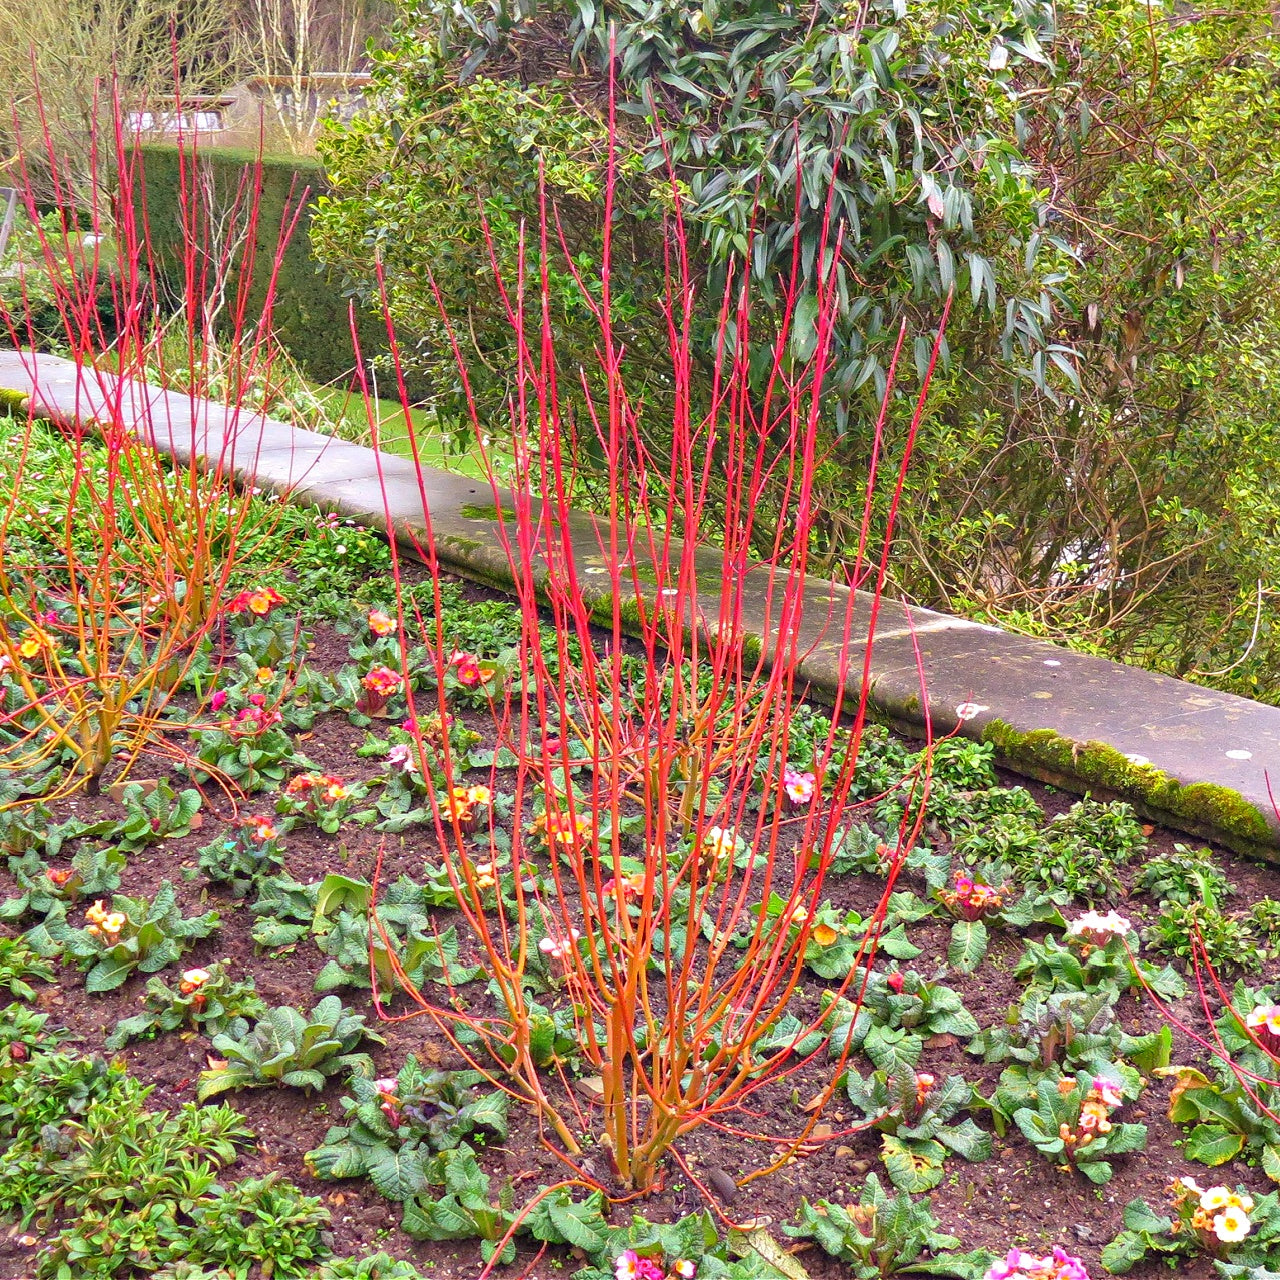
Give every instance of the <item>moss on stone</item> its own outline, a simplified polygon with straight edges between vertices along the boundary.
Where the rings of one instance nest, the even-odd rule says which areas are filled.
[[[1205,782],[1185,784],[1151,765],[1135,763],[1114,747],[1101,741],[1078,742],[1050,730],[1019,731],[1001,720],[993,720],[984,727],[983,740],[993,743],[1002,757],[1015,767],[1027,764],[1047,773],[1129,797],[1154,812],[1170,814],[1220,835],[1228,843],[1257,851],[1259,847],[1274,846],[1276,837],[1264,813],[1239,793],[1227,787]]]
[[[500,513],[503,520],[512,521],[517,516],[514,510],[504,507],[500,512],[496,504],[465,504],[458,510],[463,519],[474,520],[497,520]]]
[[[0,387],[0,408],[16,414],[25,413],[29,399],[29,393],[9,388]]]

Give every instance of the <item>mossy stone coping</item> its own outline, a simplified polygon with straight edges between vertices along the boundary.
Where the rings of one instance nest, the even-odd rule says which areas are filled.
[[[999,761],[1013,771],[1073,791],[1126,798],[1151,820],[1280,863],[1280,821],[1269,798],[1269,771],[1280,793],[1280,709],[935,612],[884,602],[871,649],[869,701],[878,715],[911,734],[959,732],[995,745]],[[512,583],[500,522],[510,520],[509,503],[478,482],[265,418],[86,369],[59,357],[0,349],[0,406],[62,421],[115,420],[176,458],[218,458],[245,481],[362,521],[396,537],[414,553],[422,551],[429,521],[436,558],[448,570],[501,589]],[[827,630],[832,608],[842,615],[847,588],[811,577],[804,584],[806,606],[794,647],[798,675],[814,697],[833,699],[842,678],[855,695],[863,666],[865,634],[852,636],[852,662]],[[607,544],[593,517],[574,512],[566,528],[586,584],[594,589]],[[765,644],[767,583],[756,568],[742,582],[742,615],[749,649]],[[720,559],[700,552],[699,608],[712,617],[722,585]],[[593,609],[607,615],[613,603],[604,589],[591,591]],[[635,625],[635,601],[623,600],[623,625]],[[855,613],[864,627],[870,601],[859,593]]]

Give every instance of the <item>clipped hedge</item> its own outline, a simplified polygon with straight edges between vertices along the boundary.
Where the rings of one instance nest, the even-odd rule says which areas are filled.
[[[255,182],[254,167],[261,164],[259,209],[252,262],[253,277],[247,318],[254,321],[263,310],[279,240],[303,200],[295,229],[285,248],[276,282],[273,322],[276,335],[309,377],[321,384],[350,378],[356,358],[350,334],[348,299],[311,253],[310,225],[317,197],[327,189],[323,166],[311,156],[259,155],[252,148],[206,147],[186,150],[186,164],[197,163],[201,170],[199,187],[187,169],[186,190],[211,190],[220,207],[230,206],[243,184]],[[135,208],[145,208],[156,267],[175,291],[182,287],[182,149],[175,143],[143,143],[136,147],[141,163],[135,167]],[[361,351],[365,358],[386,351],[385,331],[377,318],[361,311],[357,318]]]

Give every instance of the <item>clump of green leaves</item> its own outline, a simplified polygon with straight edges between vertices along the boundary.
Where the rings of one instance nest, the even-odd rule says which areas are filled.
[[[882,1158],[893,1185],[912,1194],[930,1190],[941,1183],[947,1153],[952,1152],[971,1162],[985,1160],[991,1155],[991,1136],[979,1128],[970,1117],[960,1118],[965,1111],[980,1103],[972,1086],[959,1075],[948,1076],[939,1084],[931,1074],[911,1073],[891,1077],[880,1071],[865,1079],[850,1067],[845,1080],[848,1097],[870,1125],[882,1133]]]
[[[1032,990],[1017,1010],[1011,1010],[1005,1025],[986,1028],[972,1038],[967,1050],[989,1063],[1011,1060],[1040,1073],[1056,1065],[1069,1068],[1081,1067],[1125,1056],[1158,1053],[1161,1031],[1136,1038],[1125,1033],[1116,1018],[1109,993],[1059,992],[1044,996]]]
[[[905,1191],[890,1198],[874,1174],[870,1174],[858,1204],[845,1206],[822,1199],[812,1204],[806,1199],[802,1200],[796,1225],[784,1224],[782,1229],[793,1238],[814,1240],[825,1252],[848,1266],[856,1280],[874,1280],[915,1271],[940,1276],[975,1277],[989,1266],[992,1256],[984,1250],[959,1254],[960,1239],[938,1231],[938,1222],[926,1202],[914,1202]]]
[[[473,1091],[483,1078],[476,1072],[445,1072],[423,1068],[411,1054],[396,1077],[374,1080],[366,1072],[353,1072],[349,1093],[341,1099],[345,1123],[329,1129],[321,1146],[307,1153],[306,1162],[318,1178],[333,1179],[368,1177],[383,1197],[401,1201],[427,1190],[428,1164],[433,1153],[457,1146],[478,1129],[503,1138],[507,1132],[507,1097],[497,1090],[474,1097]]]
[[[1212,903],[1198,902],[1185,905],[1177,902],[1164,903],[1159,914],[1146,931],[1146,940],[1153,950],[1176,957],[1192,967],[1201,959],[1216,971],[1233,970],[1251,972],[1258,970],[1265,960],[1265,953],[1246,913],[1227,913]]]
[[[213,1037],[212,1052],[226,1063],[201,1073],[197,1094],[200,1102],[231,1089],[276,1086],[316,1090],[324,1087],[327,1077],[351,1070],[372,1071],[369,1057],[357,1049],[366,1038],[380,1044],[382,1039],[366,1027],[364,1016],[351,1014],[334,995],[321,1000],[309,1014],[287,1005],[271,1009],[243,1036],[223,1034]]]
[[[46,982],[55,982],[56,974],[52,967],[33,949],[25,938],[0,938],[0,991],[6,991],[12,997],[22,1000],[34,1000],[36,994],[27,979],[35,979]]]
[[[848,1048],[866,1053],[878,1071],[897,1076],[910,1075],[919,1060],[927,1036],[941,1034],[970,1037],[978,1033],[978,1025],[956,991],[911,969],[901,973],[871,973],[859,1008],[851,1001],[825,992],[822,997],[824,1015],[820,1034],[830,1036],[829,1052],[837,1058]],[[806,1041],[797,1046],[799,1052],[809,1052],[812,1046]]]
[[[454,925],[440,931],[427,914],[428,893],[423,886],[404,876],[388,887],[377,905],[377,928],[371,920],[371,887],[366,881],[332,873],[318,886],[313,924],[320,952],[330,958],[316,978],[315,990],[325,992],[341,987],[370,988],[371,967],[383,995],[395,990],[397,981],[383,931],[389,939],[401,972],[417,987],[432,979],[457,985],[472,981],[480,972],[479,967],[464,967],[459,963],[457,933]],[[450,888],[449,902],[457,900]]]
[[[1113,1175],[1112,1158],[1145,1149],[1148,1131],[1145,1125],[1110,1121],[1111,1110],[1120,1105],[1125,1088],[1119,1078],[1097,1077],[1091,1071],[1069,1077],[1055,1067],[1041,1075],[1032,1088],[1032,1105],[1015,1109],[1012,1118],[1029,1142],[1065,1171],[1076,1170],[1096,1185],[1108,1182]]]
[[[186,788],[178,793],[165,779],[161,779],[150,789],[139,783],[129,783],[123,789],[119,800],[126,813],[116,842],[125,852],[134,852],[165,839],[184,837],[193,829],[193,821],[202,806],[202,797],[195,788]]]
[[[1138,942],[1135,930],[1126,936],[1114,935],[1102,945],[1093,945],[1067,935],[1064,942],[1049,934],[1042,941],[1029,940],[1015,967],[1015,976],[1027,983],[1031,991],[1047,995],[1056,992],[1104,993],[1113,1001],[1128,990],[1148,986],[1162,999],[1177,999],[1186,993],[1186,983],[1170,965],[1160,969],[1136,956]]]
[[[1133,808],[1123,801],[1104,803],[1084,798],[1050,820],[1041,833],[1041,845],[1008,857],[1023,881],[1042,884],[1060,901],[1080,900],[1089,903],[1114,899],[1123,892],[1119,870],[1146,846],[1146,839]]]
[[[226,961],[211,964],[207,969],[187,970],[173,987],[158,976],[151,978],[141,999],[144,1009],[142,1013],[120,1020],[103,1044],[110,1051],[118,1050],[131,1040],[188,1028],[211,1036],[221,1034],[241,1037],[248,1029],[247,1019],[257,1019],[266,1013],[268,1007],[256,993],[252,977],[237,981],[230,977]]]
[[[1280,1196],[1276,1192],[1255,1197],[1238,1185],[1234,1191],[1235,1198],[1248,1207],[1249,1232],[1243,1240],[1225,1244],[1203,1221],[1211,1215],[1199,1211],[1206,1192],[1190,1179],[1179,1179],[1171,1187],[1170,1212],[1161,1213],[1139,1197],[1129,1202],[1124,1211],[1124,1228],[1102,1251],[1102,1264],[1110,1273],[1123,1274],[1150,1255],[1174,1267],[1176,1259],[1190,1259],[1207,1252],[1216,1258],[1215,1269],[1220,1276],[1242,1280],[1262,1280],[1275,1272],[1270,1269],[1280,1240]],[[1214,1188],[1220,1193],[1230,1188]]]
[[[118,847],[86,846],[77,850],[67,867],[50,867],[35,849],[9,859],[9,869],[21,892],[0,904],[0,920],[12,922],[34,915],[47,916],[53,913],[65,913],[66,909],[83,899],[91,899],[115,892],[119,887],[126,860],[125,853]]]
[[[241,820],[234,829],[234,833],[212,842],[199,851],[197,868],[213,883],[225,887],[225,891],[233,898],[242,898],[265,879],[281,872],[284,864],[284,851],[275,827],[268,819],[255,817]]]
[[[1233,889],[1224,870],[1218,865],[1212,852],[1209,848],[1192,849],[1182,844],[1175,844],[1173,851],[1159,854],[1145,860],[1136,877],[1136,887],[1161,903],[1171,902],[1186,906],[1197,904],[1221,905]]]
[[[86,990],[93,994],[117,989],[132,972],[153,973],[180,959],[195,941],[208,937],[219,927],[219,914],[214,910],[195,917],[183,917],[172,884],[165,880],[151,900],[114,895],[109,906],[100,901],[88,910],[84,928],[71,927],[62,916],[54,916],[26,935],[41,954],[62,956],[86,971]]]
[[[401,1228],[412,1237],[433,1240],[479,1239],[483,1260],[509,1263],[515,1259],[515,1239],[501,1243],[516,1222],[511,1184],[507,1182],[493,1195],[490,1179],[478,1165],[473,1150],[465,1144],[442,1151],[425,1166],[427,1183],[444,1188],[441,1195],[416,1195],[406,1201]],[[565,1187],[542,1197],[521,1219],[520,1230],[542,1241],[569,1245],[592,1254],[606,1246],[608,1230],[603,1217],[603,1193],[597,1191],[580,1201],[573,1201]]]

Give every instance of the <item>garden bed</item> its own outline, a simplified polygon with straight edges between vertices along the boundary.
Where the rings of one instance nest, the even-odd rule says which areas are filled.
[[[1102,1038],[1094,1055],[1077,1055],[1074,1066],[1102,1057],[1112,1061],[1119,1046],[1143,1066],[1122,1082],[1128,1095],[1116,1111],[1116,1124],[1145,1125],[1145,1149],[1115,1156],[1113,1178],[1097,1186],[1079,1171],[1058,1169],[1063,1158],[1038,1152],[1025,1135],[1025,1118],[996,1117],[976,1099],[994,1099],[1003,1073],[1017,1060],[1018,1037],[1013,1058],[992,1042],[991,1032],[1008,1027],[1007,1015],[1027,998],[1028,978],[1018,967],[1029,947],[1039,946],[1043,965],[1045,938],[1063,939],[1066,925],[1089,908],[1120,911],[1134,926],[1127,938],[1154,965],[1148,976],[1166,996],[1167,1011],[1200,1036],[1209,1030],[1191,966],[1190,991],[1175,995],[1170,975],[1154,976],[1168,962],[1187,975],[1188,921],[1196,919],[1227,982],[1235,978],[1231,965],[1244,960],[1251,989],[1279,978],[1280,907],[1270,901],[1277,873],[1219,850],[1202,858],[1188,856],[1180,840],[1165,831],[1139,827],[1124,807],[1087,802],[992,772],[988,747],[958,742],[937,751],[933,761],[933,803],[923,839],[895,887],[915,896],[898,901],[873,966],[878,974],[867,1001],[887,1007],[899,973],[909,995],[919,977],[948,987],[960,997],[958,1010],[939,997],[941,1013],[914,1030],[922,1042],[917,1062],[901,1044],[912,1037],[888,1016],[881,1020],[891,1034],[877,1042],[881,1062],[896,1063],[898,1077],[927,1073],[936,1089],[956,1074],[976,1089],[946,1127],[965,1126],[955,1145],[985,1157],[972,1162],[934,1146],[893,1170],[899,1182],[916,1186],[943,1231],[958,1238],[961,1252],[985,1249],[998,1256],[1015,1246],[1043,1255],[1059,1245],[1081,1258],[1095,1276],[1102,1273],[1102,1250],[1124,1229],[1124,1206],[1140,1197],[1162,1214],[1169,1206],[1169,1187],[1178,1176],[1248,1188],[1260,1206],[1272,1185],[1260,1166],[1237,1158],[1213,1170],[1188,1161],[1183,1145],[1189,1129],[1167,1118],[1175,1077],[1155,1075],[1154,1069],[1172,1064],[1196,1066],[1213,1080],[1220,1074],[1207,1052],[1180,1029],[1163,1041],[1167,1019],[1151,1000],[1132,990],[1114,997],[1114,1024],[1105,998],[1097,1027]],[[401,830],[375,830],[375,820],[396,827],[394,804],[364,821],[355,816],[390,794],[386,784],[396,770],[387,760],[396,722],[360,714],[361,679],[373,666],[378,637],[370,634],[368,609],[380,601],[367,599],[351,608],[338,629],[311,616],[303,619],[315,638],[299,670],[322,677],[309,686],[276,670],[253,671],[256,658],[219,686],[230,693],[226,716],[254,707],[252,694],[261,691],[265,706],[296,710],[287,738],[300,759],[286,759],[279,775],[237,806],[205,778],[200,809],[191,815],[162,790],[119,796],[83,794],[48,804],[24,834],[21,808],[6,811],[8,847],[27,843],[35,855],[2,876],[0,897],[16,899],[49,871],[71,870],[73,854],[88,868],[96,850],[118,847],[122,832],[112,825],[132,815],[132,846],[115,881],[98,863],[96,887],[46,903],[55,922],[63,915],[76,936],[40,925],[45,913],[32,897],[26,910],[8,906],[7,938],[37,928],[32,941],[54,967],[54,983],[31,976],[31,1007],[48,1016],[43,1034],[58,1029],[71,1033],[62,1050],[75,1057],[113,1054],[106,1044],[120,1020],[139,1015],[148,979],[137,971],[103,993],[87,993],[83,968],[97,985],[109,984],[81,930],[85,910],[100,898],[109,907],[114,893],[152,901],[166,882],[174,887],[178,915],[191,922],[214,910],[218,918],[159,970],[174,995],[170,1009],[190,1012],[192,991],[178,992],[183,975],[195,970],[237,983],[252,980],[257,999],[270,1008],[291,1006],[308,1012],[323,996],[315,990],[319,975],[352,1014],[361,1015],[383,1044],[352,1036],[351,1051],[369,1054],[372,1063],[356,1067],[364,1079],[386,1081],[399,1073],[412,1053],[423,1067],[451,1074],[468,1065],[427,1016],[380,1023],[369,994],[366,961],[351,962],[352,939],[341,950],[336,932],[362,920],[357,882],[373,883],[379,858],[384,911],[395,907],[387,893],[400,875],[441,886],[442,855],[430,821],[406,822]],[[811,1153],[738,1190],[734,1183],[770,1160],[768,1137],[794,1132],[805,1123],[804,1107],[834,1070],[825,1048],[785,1078],[764,1086],[752,1101],[757,1137],[747,1138],[704,1126],[680,1145],[686,1170],[668,1161],[656,1192],[613,1208],[609,1225],[623,1226],[634,1211],[655,1223],[671,1223],[705,1208],[708,1190],[718,1206],[712,1220],[724,1235],[730,1222],[764,1228],[813,1276],[850,1275],[849,1261],[828,1257],[809,1236],[786,1234],[784,1226],[795,1227],[802,1200],[855,1205],[872,1173],[890,1190],[883,1129],[871,1128],[845,1088],[838,1090],[826,1110]],[[322,1181],[315,1172],[333,1164],[315,1156],[331,1127],[344,1124],[348,1073],[338,1070],[313,1089],[290,1087],[235,1089],[218,1097],[242,1113],[256,1137],[242,1145],[222,1184],[278,1174],[321,1202],[331,1217],[330,1235],[313,1249],[358,1258],[384,1251],[433,1276],[475,1276],[482,1265],[477,1239],[431,1241],[413,1238],[401,1229],[402,1203],[380,1194],[368,1177]],[[830,934],[814,930],[806,952],[826,977],[808,967],[794,1003],[801,1016],[814,1017],[823,994],[845,976],[826,963],[825,954],[858,940],[857,917],[871,918],[884,894],[885,878],[876,872],[879,844],[892,841],[902,800],[884,799],[885,780],[917,766],[918,743],[902,743],[873,728],[868,733],[856,778],[865,793],[857,811],[859,837],[849,840],[846,859],[829,874],[823,889]],[[537,1188],[564,1179],[567,1166],[542,1142],[533,1112],[509,1100],[504,1120],[460,1121],[460,1135],[473,1145],[495,1201],[506,1184],[516,1208],[530,1200]],[[133,1039],[114,1051],[137,1080],[153,1088],[145,1106],[170,1111],[192,1102],[224,1056],[205,1033],[175,1013],[175,1029]],[[66,1274],[127,1275],[149,1255],[107,1263],[103,1247],[94,1262],[76,1261],[66,1242],[77,1231],[76,1214],[54,1196],[49,1222],[16,1229],[0,1242],[0,1276],[55,1275],[55,1257],[73,1268]],[[445,583],[442,633],[481,666],[492,660],[507,661],[520,632],[507,600],[471,586]],[[1011,878],[999,884],[1005,909],[1020,901],[1029,915],[1002,924],[999,911],[989,913],[989,946],[979,959],[975,931],[949,913],[937,895],[969,891],[953,877],[1003,857]],[[208,877],[208,869],[229,862],[218,853],[225,846],[258,850],[243,821],[258,816],[276,829],[284,865],[264,868],[239,886]],[[303,773],[340,779],[353,798],[337,805],[331,832],[311,821],[306,792],[299,792],[294,814],[278,814],[275,808],[282,782]],[[592,1251],[520,1236],[510,1274],[551,1275],[574,1271]],[[466,749],[482,760],[491,719],[465,677],[458,691],[456,730],[472,731],[482,739]],[[221,636],[226,663],[261,642],[251,610]],[[499,762],[477,764],[463,776],[466,783],[489,787],[499,799],[511,775]],[[40,1038],[31,1033],[21,1062],[0,1060],[0,1093],[40,1055]],[[616,1190],[604,1150],[588,1148],[579,1166],[608,1190]],[[11,1202],[19,1174],[39,1189],[40,1175],[10,1166],[0,1168],[0,1199]],[[90,832],[55,849],[47,845],[48,830],[69,822],[89,824]],[[1280,1142],[1280,1125],[1263,1126],[1245,1149],[1255,1160]],[[463,969],[483,965],[485,957],[463,929],[455,963]],[[403,1105],[404,1078],[372,1098],[385,1116]],[[557,1043],[555,1053],[569,1078],[591,1076],[572,1048]],[[458,913],[441,904],[427,909],[433,936],[457,923]],[[305,1257],[309,1246],[299,1246],[298,1261],[277,1257],[277,1274],[304,1274],[317,1260]],[[550,962],[541,999],[552,1008],[566,999]],[[875,1065],[864,1041],[848,1058],[848,1066],[868,1077]],[[458,986],[472,1008],[485,1008],[484,977]],[[597,1099],[580,1081],[574,1086],[588,1130]],[[1105,951],[1112,959],[1108,975],[1123,969],[1123,942],[1095,952],[1095,964]],[[455,1101],[483,1102],[493,1092],[484,1086],[461,1088]],[[166,782],[177,794],[197,780],[170,769]],[[402,993],[386,1001],[392,1014],[408,1014],[414,1006]],[[1163,1263],[1147,1259],[1133,1269],[1135,1275],[1167,1274]],[[284,602],[268,610],[281,636],[293,628],[279,625],[291,608]],[[1185,1265],[1187,1275],[1207,1275],[1209,1260],[1203,1253]],[[1038,976],[1044,991],[1070,985],[1042,969]],[[315,894],[328,882],[338,905],[327,911]],[[769,1274],[766,1262],[743,1245],[755,1274]],[[138,765],[132,777],[159,779],[160,771]],[[288,880],[303,888],[289,911]],[[279,579],[281,596],[299,591],[298,584]],[[206,702],[201,723],[222,723],[209,709]],[[182,744],[192,751],[213,740],[197,738]],[[190,695],[183,704],[194,715],[201,702]],[[822,803],[822,779],[813,797],[801,803]],[[297,1234],[319,1241],[315,1225]],[[462,661],[453,663],[455,676],[469,672]],[[502,827],[501,804],[496,804],[495,830]],[[704,1275],[721,1265],[708,1256]],[[399,1127],[418,1123],[397,1113]],[[250,1024],[261,1010],[247,1003]],[[1221,1004],[1216,992],[1209,992],[1212,1008]],[[1068,945],[1056,954],[1080,955]],[[953,902],[962,917],[973,912]],[[985,1037],[988,1053],[975,1053]],[[243,1042],[244,1027],[230,1033]],[[295,1238],[282,1229],[274,1239]],[[945,1155],[940,1175],[932,1167]],[[1153,879],[1153,865],[1167,873]],[[428,1202],[439,1188],[421,1195]]]

